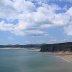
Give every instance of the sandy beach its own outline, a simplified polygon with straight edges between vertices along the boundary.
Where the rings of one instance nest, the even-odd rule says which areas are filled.
[[[55,57],[58,57],[64,60],[64,61],[71,62],[72,62],[72,52],[60,52],[56,53],[53,53],[57,56]]]

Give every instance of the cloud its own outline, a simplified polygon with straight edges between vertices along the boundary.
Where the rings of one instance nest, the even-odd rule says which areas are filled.
[[[69,16],[72,16],[72,7],[70,7],[67,12]]]
[[[52,27],[52,25],[50,24],[42,24],[41,26],[40,24],[40,29],[46,29],[50,27]]]
[[[11,20],[18,19],[19,23],[18,21],[18,24],[14,25],[15,24],[6,23],[5,21],[1,22],[0,23],[0,30],[4,31],[8,31],[17,35],[24,35],[25,33],[24,34],[24,29],[26,29],[29,22],[28,21],[32,21],[28,19],[29,15],[28,17],[29,14],[34,8],[35,7],[32,2],[23,0],[13,0],[13,2],[10,0],[2,0],[4,1],[0,1],[0,17],[3,18],[8,19],[6,20]],[[25,21],[26,19],[27,21]]]
[[[11,24],[5,24],[3,20],[1,23],[0,21],[0,30],[6,31],[10,31],[13,30],[15,25]]]
[[[53,40],[49,40],[48,43],[52,43],[50,44],[55,43],[58,41],[55,39],[51,39]]]
[[[28,30],[26,31],[28,34],[35,35],[43,35],[45,33],[43,31],[39,30]]]
[[[64,31],[68,36],[72,36],[72,7],[68,9],[70,10],[67,11],[68,16],[70,16],[70,19],[67,21],[69,21],[67,26],[64,27]]]
[[[1,1],[0,2],[0,17],[3,18],[8,19],[6,20],[14,19],[12,20],[17,19],[19,22],[16,24],[12,24],[4,22],[6,21],[0,22],[0,30],[4,31],[8,31],[16,35],[24,35],[28,33],[28,34],[32,33],[30,34],[44,34],[43,32],[45,31],[41,30],[37,30],[33,29],[35,30],[30,30],[28,31],[27,29],[34,26],[38,25],[38,29],[44,28],[42,29],[54,26],[62,26],[63,28],[70,24],[70,20],[72,15],[72,7],[67,10],[66,12],[62,13],[56,13],[57,10],[61,10],[62,9],[62,10],[65,9],[60,7],[57,5],[53,4],[49,5],[48,3],[45,3],[41,0],[39,2],[37,1],[39,5],[40,2],[40,6],[37,7],[35,3],[32,2],[32,0],[3,0]],[[68,31],[64,32],[67,33],[67,32]]]
[[[64,31],[68,36],[72,36],[72,25],[67,25],[69,26],[64,27]]]
[[[14,8],[19,12],[23,11],[24,12],[30,12],[34,10],[35,8],[35,6],[32,2],[23,0],[14,0],[13,5]]]
[[[51,6],[47,4],[45,4],[43,3],[41,7],[38,7],[36,12],[33,12],[33,16],[34,22],[38,24],[42,24],[49,23],[54,16],[55,14],[55,10],[58,10],[59,8],[59,7],[55,5],[51,5]]]
[[[25,29],[26,29],[27,23],[24,22],[23,24],[23,21],[19,21],[19,23],[15,25],[13,24],[9,24],[11,23],[7,24],[3,21],[1,22],[0,23],[0,30],[5,31],[7,31],[15,34],[16,35],[22,35],[26,34],[22,31]]]

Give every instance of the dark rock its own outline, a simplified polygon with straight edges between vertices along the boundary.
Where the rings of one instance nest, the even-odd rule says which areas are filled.
[[[45,44],[41,45],[41,50],[39,51],[44,52],[54,52],[65,51],[63,52],[68,51],[72,52],[72,42],[65,42],[67,43],[63,43],[53,44]]]

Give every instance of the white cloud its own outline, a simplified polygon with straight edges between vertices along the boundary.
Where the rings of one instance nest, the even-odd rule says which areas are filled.
[[[1,18],[12,19],[18,19],[19,21],[19,23],[15,25],[13,24],[8,24],[4,22],[0,22],[0,30],[4,31],[8,31],[17,35],[25,35],[25,31],[23,30],[25,30],[29,27],[31,27],[35,25],[38,25],[42,28],[47,28],[53,26],[61,26],[63,27],[69,24],[70,24],[70,19],[72,15],[72,8],[68,8],[70,9],[66,11],[68,12],[56,14],[55,10],[56,11],[57,10],[61,10],[61,8],[57,5],[49,5],[42,2],[40,7],[36,7],[31,1],[19,0],[12,0],[14,1],[8,0],[4,0],[0,1],[0,16]],[[28,31],[28,33],[42,34],[43,32],[44,31],[34,30],[30,30],[32,31]]]
[[[69,9],[67,12],[71,17],[72,15],[72,7],[70,8]]]
[[[40,30],[27,30],[28,33],[36,35],[40,34],[44,34],[44,32]]]
[[[68,21],[69,23],[70,16],[66,15],[68,14],[62,13],[60,14],[56,14],[53,20],[52,19],[52,23],[56,26],[63,26],[67,25]]]
[[[7,31],[12,31],[14,29],[15,25],[11,24],[5,24],[3,20],[1,23],[0,21],[0,30]]]
[[[28,26],[29,26],[28,22],[29,23],[28,21],[30,21],[28,18],[30,16],[28,16],[30,12],[31,11],[35,8],[34,7],[33,3],[29,1],[19,0],[14,0],[14,2],[13,2],[10,0],[4,0],[0,2],[0,17],[2,18],[6,18],[7,20],[10,19],[8,20],[13,19],[18,19],[19,21],[19,23],[15,25],[13,24],[9,24],[8,22],[8,24],[3,21],[4,22],[0,22],[0,30],[7,31],[8,31],[17,35],[23,35],[26,33],[23,32],[25,28],[26,29],[28,24]],[[20,14],[20,12],[21,12],[21,13]],[[23,12],[23,13],[22,14],[22,12]],[[28,12],[29,12],[29,13],[28,14]],[[27,21],[26,21],[26,20],[27,20]]]
[[[45,29],[53,26],[50,24],[42,24],[41,26],[40,24],[40,29]]]
[[[67,25],[69,26],[64,27],[64,30],[67,35],[72,36],[72,25]]]
[[[14,0],[13,6],[17,11],[22,12],[20,11],[29,12],[33,10],[34,10],[35,7],[33,3],[29,1],[21,0]]]
[[[70,10],[67,11],[67,13],[70,18],[68,21],[69,21],[67,26],[64,27],[64,31],[68,36],[72,36],[72,7],[68,9]]]
[[[51,39],[53,40],[50,40],[47,42],[52,44],[53,43],[57,43],[57,40],[55,39]]]
[[[59,9],[59,7],[55,5],[51,5],[51,6],[47,4],[43,4],[41,7],[37,8],[37,11],[35,12],[33,12],[33,18],[35,23],[39,24],[43,24],[48,23],[54,18],[55,14],[55,10]]]
[[[23,24],[23,21],[19,21],[19,23],[15,25],[13,24],[7,24],[3,21],[1,22],[0,23],[0,30],[5,31],[7,31],[13,33],[17,35],[24,35],[26,34],[22,31],[25,29],[26,29],[27,23],[24,22]]]

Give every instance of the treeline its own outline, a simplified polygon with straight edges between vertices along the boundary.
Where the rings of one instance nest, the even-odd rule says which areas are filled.
[[[0,48],[40,48],[40,45],[38,44],[29,44],[25,45],[0,45]]]

